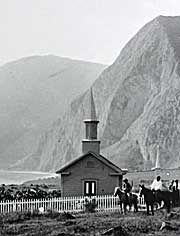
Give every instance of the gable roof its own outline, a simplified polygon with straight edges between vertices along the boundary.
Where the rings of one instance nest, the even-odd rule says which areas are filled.
[[[66,169],[75,164],[84,158],[88,155],[90,154],[101,162],[104,163],[104,164],[112,169],[117,173],[122,174],[122,175],[127,173],[127,171],[123,170],[117,166],[109,160],[103,156],[102,155],[98,155],[93,152],[90,151],[86,153],[72,161],[67,164],[57,171],[56,170],[56,174],[59,174],[65,171]]]

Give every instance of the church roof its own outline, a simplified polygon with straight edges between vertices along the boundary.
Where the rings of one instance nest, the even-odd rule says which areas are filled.
[[[128,172],[125,170],[123,170],[117,166],[109,160],[103,156],[99,154],[99,155],[92,152],[87,152],[87,153],[79,157],[67,164],[57,171],[56,170],[56,174],[59,174],[65,171],[66,169],[80,161],[88,155],[90,154],[101,162],[105,164],[105,165],[109,167],[113,170],[120,175],[126,174]]]

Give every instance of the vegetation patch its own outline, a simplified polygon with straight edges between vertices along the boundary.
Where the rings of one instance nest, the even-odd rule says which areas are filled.
[[[54,236],[88,236],[92,235],[94,236],[107,235],[142,236],[146,235],[167,236],[171,236],[180,235],[180,229],[172,230],[168,227],[166,227],[162,230],[160,230],[162,223],[168,221],[174,225],[175,223],[179,224],[179,218],[175,218],[175,213],[165,216],[163,210],[158,210],[160,211],[156,211],[154,216],[147,216],[145,212],[139,212],[137,213],[129,212],[124,216],[118,212],[110,213],[86,213],[73,215],[65,212],[61,213],[50,211],[43,214],[38,214],[37,212],[17,213],[6,214],[0,215],[1,224],[0,231],[0,235],[6,236],[4,235],[35,236],[43,236],[47,235]],[[172,210],[178,214],[180,212],[180,208],[177,208]]]

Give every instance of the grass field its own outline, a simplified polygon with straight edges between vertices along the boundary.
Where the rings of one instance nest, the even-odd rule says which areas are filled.
[[[101,214],[93,213],[87,213],[74,215],[75,219],[69,219],[72,217],[67,217],[67,215],[54,212],[49,212],[40,216],[37,212],[31,213],[15,213],[0,215],[0,235],[4,236],[8,235],[39,236],[44,236],[48,235],[53,236],[97,236],[101,235],[109,229],[115,228],[114,232],[108,232],[104,235],[118,235],[125,236],[129,235],[138,236],[146,235],[169,236],[180,235],[180,228],[177,230],[169,230],[165,229],[162,231],[159,230],[163,221],[166,220],[177,223],[180,222],[180,217],[175,217],[169,218],[164,210],[160,210],[155,212],[155,216],[146,216],[145,212],[134,213],[130,212],[125,216],[118,213],[105,213]],[[172,210],[180,214],[180,207]],[[120,235],[119,227],[121,227],[122,231]]]

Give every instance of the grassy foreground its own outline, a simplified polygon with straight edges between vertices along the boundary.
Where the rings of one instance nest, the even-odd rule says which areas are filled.
[[[100,214],[94,213],[88,213],[73,215],[76,217],[71,220],[71,215],[61,214],[54,212],[48,212],[40,216],[37,212],[31,213],[15,213],[0,215],[0,235],[4,236],[8,235],[39,236],[44,236],[48,235],[53,236],[91,236],[110,235],[114,235],[129,236],[127,235],[140,236],[144,235],[169,236],[180,235],[180,228],[173,230],[163,229],[165,230],[160,231],[160,228],[163,221],[167,220],[171,222],[180,223],[180,216],[172,217],[167,216],[165,210],[160,210],[155,212],[155,216],[146,216],[145,212],[133,213],[129,213],[125,216],[118,213],[104,213]],[[116,228],[117,230],[113,232],[106,232],[107,230],[112,228]],[[172,211],[180,213],[180,208],[177,208]],[[117,228],[120,226],[122,230],[121,235]]]

